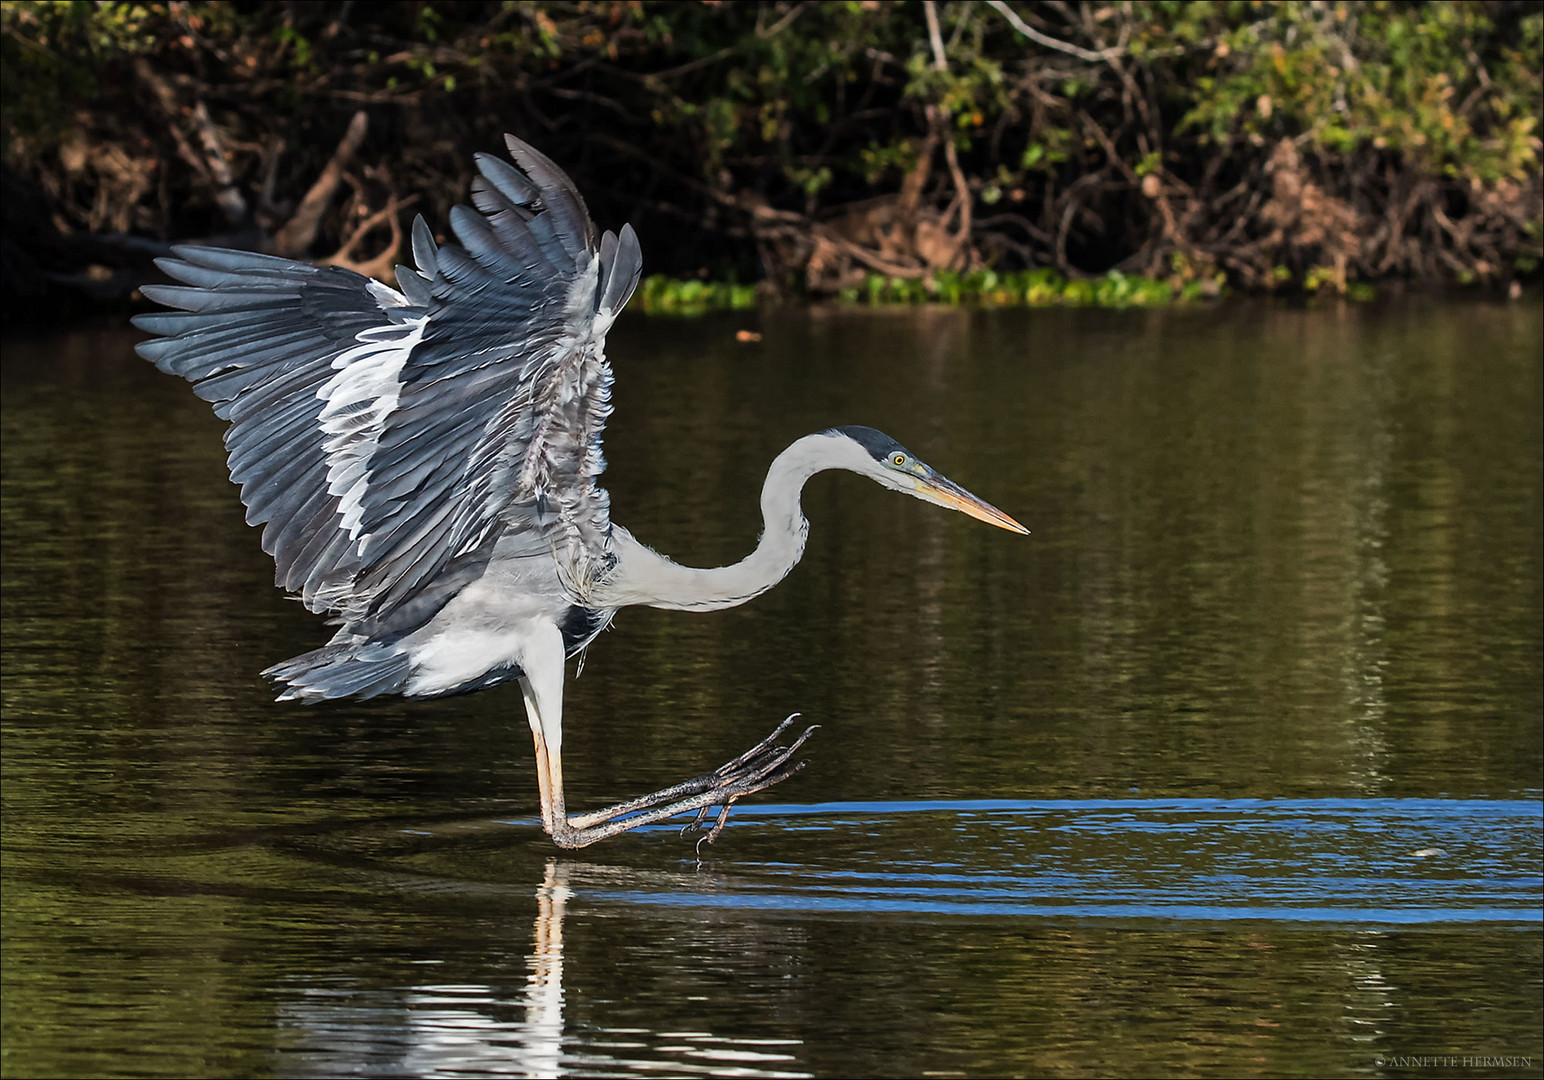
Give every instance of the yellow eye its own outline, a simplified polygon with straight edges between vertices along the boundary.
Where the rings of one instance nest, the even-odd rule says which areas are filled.
[[[891,461],[894,466],[899,467],[904,465],[906,461],[905,455],[897,453],[892,457]]]

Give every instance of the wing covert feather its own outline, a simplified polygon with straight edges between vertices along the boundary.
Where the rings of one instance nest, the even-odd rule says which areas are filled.
[[[611,372],[604,355],[604,336],[640,279],[641,255],[631,227],[598,237],[582,198],[562,170],[533,148],[508,136],[513,163],[479,154],[471,208],[455,207],[449,221],[457,243],[438,246],[421,216],[410,231],[414,267],[398,266],[399,293],[345,270],[220,249],[181,247],[161,266],[179,285],[146,286],[145,295],[178,311],[139,316],[135,324],[158,336],[138,348],[161,369],[185,377],[231,426],[226,437],[232,479],[241,485],[250,523],[264,523],[264,548],[275,556],[279,585],[298,592],[312,610],[331,610],[350,622],[386,620],[397,610],[418,612],[453,581],[464,582],[491,539],[528,535],[511,548],[558,556],[565,574],[581,581],[610,564],[609,499],[595,481],[605,467],[599,442],[610,407]]]

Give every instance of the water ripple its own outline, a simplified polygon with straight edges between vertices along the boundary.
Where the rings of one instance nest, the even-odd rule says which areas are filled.
[[[1539,851],[1544,804],[1532,801],[1416,799],[1322,799],[1300,800],[997,800],[759,805],[738,810],[732,840],[720,842],[727,861],[704,864],[714,873],[584,890],[590,902],[822,912],[876,912],[946,915],[1412,924],[1544,921],[1544,862]],[[759,855],[770,845],[786,856],[788,834],[799,832],[802,861]]]

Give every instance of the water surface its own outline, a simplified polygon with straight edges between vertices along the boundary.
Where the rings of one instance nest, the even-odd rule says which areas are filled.
[[[618,381],[607,445],[614,518],[672,557],[708,566],[743,556],[759,529],[755,495],[767,462],[794,437],[838,423],[874,424],[1034,530],[1020,538],[840,475],[819,476],[806,491],[810,552],[786,583],[749,606],[709,616],[627,610],[592,649],[566,700],[566,773],[577,808],[652,790],[737,754],[795,709],[819,725],[804,773],[737,810],[719,844],[701,849],[662,826],[562,856],[539,834],[529,737],[516,688],[443,701],[276,705],[257,671],[325,640],[327,628],[281,595],[223,470],[220,425],[183,385],[132,357],[133,332],[101,331],[6,342],[3,373],[4,1039],[7,1075],[1451,1075],[1540,1072],[1544,620],[1539,307],[1413,304],[1307,311],[1255,306],[1177,312],[774,312],[691,322],[627,319],[612,332]]]

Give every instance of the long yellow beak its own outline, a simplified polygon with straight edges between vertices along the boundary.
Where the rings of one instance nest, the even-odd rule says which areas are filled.
[[[917,495],[925,500],[963,513],[992,525],[1020,534],[1028,534],[1029,530],[1011,517],[929,468],[926,474],[917,479]]]

